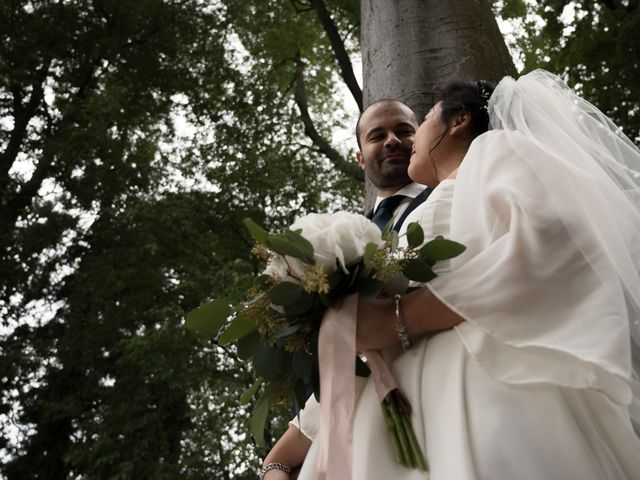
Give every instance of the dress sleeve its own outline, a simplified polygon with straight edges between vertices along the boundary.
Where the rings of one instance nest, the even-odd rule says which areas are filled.
[[[571,184],[590,189],[589,179],[575,178],[576,174],[559,166],[517,132],[494,131],[483,135],[474,141],[459,170],[452,207],[450,238],[466,245],[467,251],[452,261],[450,270],[427,285],[438,298],[465,319],[456,329],[470,355],[495,378],[513,384],[551,383],[568,387],[598,389],[618,404],[627,404],[633,399],[629,383],[631,368],[628,324],[624,292],[604,253],[589,237],[589,217],[565,199]],[[537,169],[567,178],[565,192],[553,191]]]
[[[319,430],[320,404],[316,399],[314,395],[311,395],[306,402],[303,409],[288,423],[289,426],[293,426],[297,428],[309,439],[313,442],[317,435]],[[356,377],[356,400],[357,402],[367,382],[367,378],[361,377]]]
[[[319,428],[320,405],[313,395],[311,395],[305,404],[304,408],[289,422],[289,425],[298,428],[307,438],[313,442],[317,435]]]

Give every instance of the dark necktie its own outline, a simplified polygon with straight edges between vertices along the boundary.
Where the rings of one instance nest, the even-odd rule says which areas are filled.
[[[402,200],[407,197],[400,195],[393,195],[395,196],[388,197],[382,200],[379,205],[371,219],[371,221],[375,224],[383,231],[384,228],[391,219],[395,210]]]

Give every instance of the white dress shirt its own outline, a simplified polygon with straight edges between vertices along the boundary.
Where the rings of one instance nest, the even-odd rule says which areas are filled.
[[[424,190],[427,186],[413,182],[406,185],[392,195],[402,195],[406,197],[399,204],[396,208],[393,215],[393,224],[402,215],[412,200]],[[377,196],[376,199],[373,210],[374,213],[383,199],[388,197]]]

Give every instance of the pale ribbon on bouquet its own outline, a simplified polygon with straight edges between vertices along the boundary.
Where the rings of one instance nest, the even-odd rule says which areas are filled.
[[[344,298],[335,308],[329,308],[326,312],[320,329],[318,343],[320,387],[321,388],[319,449],[317,469],[319,480],[350,480],[352,472],[353,422],[356,397],[355,363],[356,355],[356,327],[358,295],[354,294]],[[392,357],[384,358],[378,350],[365,352],[377,393],[381,400],[391,391],[398,387],[388,365]]]

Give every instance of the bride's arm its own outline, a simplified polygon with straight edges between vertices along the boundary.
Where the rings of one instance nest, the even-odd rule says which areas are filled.
[[[311,445],[311,440],[306,437],[300,430],[293,425],[290,425],[289,429],[283,434],[268,454],[263,463],[263,467],[274,462],[285,464],[295,468],[299,467],[303,462]],[[278,478],[290,478],[280,470],[272,470],[265,475],[264,480],[271,480],[271,474],[274,480]]]
[[[433,333],[451,328],[463,321],[464,319],[451,310],[425,287],[423,287],[403,296],[400,302],[400,319],[407,327],[409,336]],[[400,342],[395,329],[395,305],[393,299],[364,299],[360,298],[358,304],[357,333],[357,350],[374,350],[399,346]]]

